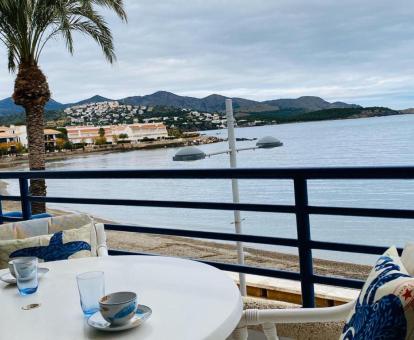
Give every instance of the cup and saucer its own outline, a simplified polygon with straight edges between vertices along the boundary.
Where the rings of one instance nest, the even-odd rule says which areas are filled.
[[[100,299],[99,304],[100,310],[92,315],[87,321],[88,325],[98,330],[112,332],[125,330],[137,327],[144,323],[151,315],[152,311],[150,307],[143,305],[137,305],[137,297],[136,293],[130,292],[117,292],[105,296]]]
[[[13,264],[14,259],[15,260],[17,261],[21,258],[14,258],[8,262],[9,272],[5,273],[0,276],[0,280],[6,283],[11,284],[16,284],[16,277],[15,270]],[[39,278],[43,276],[50,271],[48,268],[42,268],[38,267],[37,269]]]

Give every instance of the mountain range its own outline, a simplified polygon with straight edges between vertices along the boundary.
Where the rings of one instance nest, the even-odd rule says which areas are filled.
[[[46,110],[62,110],[68,107],[90,103],[117,100],[122,103],[129,105],[164,106],[180,108],[185,108],[202,111],[210,112],[225,111],[225,96],[213,94],[203,98],[199,98],[184,96],[180,96],[170,92],[164,91],[159,91],[150,95],[138,96],[133,96],[120,99],[111,99],[96,95],[90,98],[73,103],[62,104],[52,99],[46,104]],[[244,113],[273,111],[289,109],[300,109],[307,112],[333,108],[356,108],[360,107],[359,105],[336,102],[331,103],[315,96],[304,96],[294,99],[281,99],[262,101],[263,102],[239,98],[232,98],[235,111]],[[5,115],[23,112],[23,108],[14,104],[13,100],[9,97],[0,101],[0,115]]]

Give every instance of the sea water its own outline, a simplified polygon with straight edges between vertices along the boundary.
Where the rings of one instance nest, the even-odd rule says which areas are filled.
[[[237,138],[258,138],[270,135],[279,139],[285,144],[278,148],[239,152],[237,156],[238,166],[244,168],[283,167],[402,166],[414,166],[414,115],[287,124],[235,129]],[[112,180],[48,180],[48,194],[52,196],[75,197],[120,198],[152,200],[170,200],[232,202],[231,180],[116,179]],[[414,209],[414,180],[309,180],[309,204],[321,206]],[[228,232],[234,231],[233,211],[189,210],[160,208],[69,205],[49,204],[53,207],[87,212],[117,222],[137,225]],[[337,216],[312,215],[310,219],[311,225],[311,235],[314,240],[387,246],[391,244],[402,246],[409,240],[414,241],[414,221],[406,219],[389,219]],[[99,155],[91,155],[48,164],[48,169],[61,170],[98,169],[170,169],[193,168],[229,168],[228,155],[224,154],[192,162],[175,162],[171,159],[180,148],[166,148]],[[294,204],[293,182],[289,180],[240,180],[240,199],[242,203]],[[297,238],[295,215],[269,213],[241,212],[243,233],[250,234]],[[315,256],[332,259],[366,263],[372,262],[370,258],[355,254],[314,251]],[[223,142],[199,146],[204,152],[209,153],[228,149],[227,143]],[[295,249],[262,245],[248,245],[261,248],[295,252]],[[226,130],[202,132],[207,134],[225,138]],[[239,148],[254,146],[256,141],[236,142]],[[18,193],[17,181],[12,181],[8,191]]]

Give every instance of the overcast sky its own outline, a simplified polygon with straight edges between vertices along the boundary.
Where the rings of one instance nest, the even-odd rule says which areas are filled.
[[[201,97],[214,93],[260,100],[316,95],[331,101],[339,100],[364,105],[382,105],[394,108],[414,107],[414,0],[405,0],[218,0],[125,0],[129,23],[124,25],[114,16],[105,14],[112,27],[118,59],[112,66],[105,62],[101,52],[92,40],[79,35],[75,43],[76,55],[70,56],[60,41],[51,41],[44,51],[40,64],[47,76],[54,99],[63,102],[76,101],[97,94],[116,99],[128,96],[149,94],[158,90],[166,90],[182,95]],[[0,99],[12,94],[14,76],[7,72],[5,50],[2,45],[0,57]]]

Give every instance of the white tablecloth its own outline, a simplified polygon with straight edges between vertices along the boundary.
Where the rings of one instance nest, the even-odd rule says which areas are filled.
[[[90,258],[44,263],[40,266],[50,268],[50,272],[40,279],[38,291],[33,295],[25,297],[19,297],[16,286],[0,283],[0,339],[14,340],[103,339],[190,340],[208,339],[215,340],[226,339],[237,325],[242,313],[242,300],[236,285],[226,274],[213,267],[192,261],[164,257],[146,256],[110,256],[101,258]],[[138,293],[138,303],[148,305],[153,311],[151,318],[138,328],[116,333],[105,333],[95,330],[88,326],[80,308],[76,279],[76,274],[94,270],[105,271],[106,293],[129,290]],[[40,308],[23,311],[21,307],[31,303],[41,303]]]

